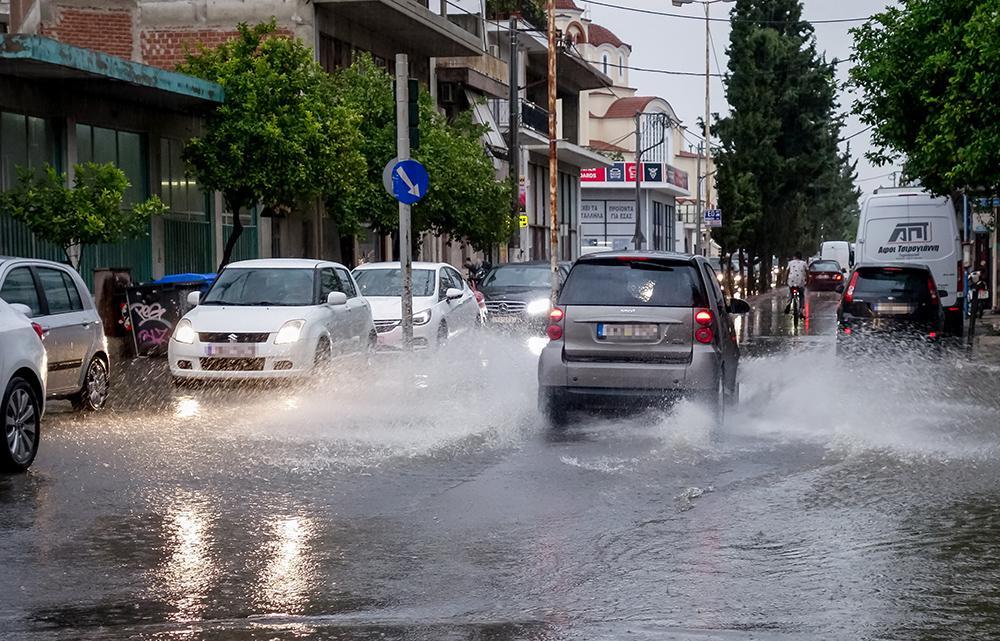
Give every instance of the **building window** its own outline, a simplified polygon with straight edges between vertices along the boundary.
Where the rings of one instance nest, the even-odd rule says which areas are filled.
[[[620,55],[619,60],[619,77],[624,79],[625,75],[625,70],[624,57]]]
[[[602,57],[603,74],[607,75],[609,71],[609,58],[607,54],[603,54]]]
[[[186,166],[181,156],[183,144],[180,140],[162,138],[160,146],[160,197],[169,208],[171,217],[175,218],[199,221],[206,221],[206,197],[195,180],[186,176]]]
[[[9,189],[17,185],[18,167],[40,169],[46,164],[58,165],[58,151],[52,125],[45,119],[8,112],[0,112],[0,192]]]
[[[146,151],[142,135],[134,132],[121,131],[83,124],[77,124],[76,129],[78,162],[113,163],[124,172],[130,184],[125,193],[124,204],[136,203],[147,198],[149,193]]]

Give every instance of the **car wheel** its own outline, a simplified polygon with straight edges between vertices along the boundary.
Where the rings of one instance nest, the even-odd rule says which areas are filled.
[[[35,391],[27,381],[16,376],[8,386],[3,396],[0,417],[4,430],[3,444],[0,448],[0,469],[10,472],[22,472],[28,469],[36,456],[39,444],[41,407]]]
[[[443,348],[447,345],[449,338],[449,332],[447,324],[444,320],[439,325],[437,333],[437,345],[439,349]]]
[[[543,388],[539,390],[539,409],[543,416],[548,422],[549,426],[553,429],[564,429],[568,424],[568,412],[565,404],[558,394],[551,390],[547,390]]]
[[[331,345],[328,339],[324,337],[319,339],[314,357],[313,371],[321,371],[327,369],[330,365],[332,358]]]
[[[103,409],[109,396],[110,386],[110,378],[108,368],[103,359],[96,355],[91,361],[87,369],[82,389],[70,399],[75,410],[94,411],[99,411]]]

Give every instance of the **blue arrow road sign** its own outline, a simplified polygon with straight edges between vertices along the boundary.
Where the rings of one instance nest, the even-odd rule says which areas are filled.
[[[429,184],[428,173],[422,164],[414,160],[404,160],[396,163],[391,171],[392,190],[393,196],[400,202],[404,204],[413,204],[419,201],[426,195]]]

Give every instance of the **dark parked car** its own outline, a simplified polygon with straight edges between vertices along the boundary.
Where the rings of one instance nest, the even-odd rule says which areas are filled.
[[[542,332],[548,324],[549,313],[551,309],[551,282],[549,262],[535,261],[537,262],[509,263],[493,267],[480,283],[479,290],[484,296],[488,314],[488,324],[495,327],[518,328],[531,328]],[[569,272],[570,263],[560,262],[558,266],[561,286]]]
[[[902,265],[898,263],[859,265],[852,274],[838,308],[838,352],[849,352],[855,349],[869,349],[878,350],[895,345],[911,346],[915,343],[937,342],[944,328],[944,313],[940,302],[941,294],[928,267],[921,265]]]
[[[831,260],[817,260],[810,264],[808,274],[807,288],[811,291],[836,291],[838,287],[843,285],[845,278],[844,273],[845,271],[837,261]]]
[[[540,408],[555,426],[565,422],[569,410],[611,409],[625,405],[657,406],[685,396],[706,400],[721,422],[725,407],[738,401],[737,369],[740,355],[732,316],[750,311],[749,305],[740,299],[726,300],[713,268],[705,258],[666,252],[616,252],[582,256],[573,267],[559,297],[558,306],[549,313],[548,342],[541,355],[538,367]]]

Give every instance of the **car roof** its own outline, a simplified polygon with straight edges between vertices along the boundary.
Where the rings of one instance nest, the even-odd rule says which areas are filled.
[[[665,259],[688,262],[692,262],[698,259],[698,256],[676,252],[666,251],[609,251],[607,252],[599,252],[585,255],[580,257],[576,262],[588,262],[592,260],[601,260],[611,258],[642,258]]]
[[[73,268],[66,263],[43,259],[8,256],[0,256],[0,265],[1,265],[7,262],[25,262],[38,265],[43,265],[71,269]]]
[[[252,268],[291,269],[316,268],[320,266],[331,265],[342,267],[344,266],[334,262],[315,259],[275,258],[268,259],[256,259],[239,261],[227,264],[225,268]]]
[[[397,261],[391,262],[379,262],[362,264],[355,267],[355,270],[376,269],[397,269],[401,268],[401,263]],[[450,267],[457,270],[457,268],[449,263],[439,262],[432,262],[416,261],[412,263],[412,269],[420,269],[431,270],[438,269],[442,267]]]
[[[932,270],[926,265],[919,263],[912,263],[908,262],[904,263],[900,262],[867,262],[859,264],[854,267],[855,271],[862,269],[875,269],[886,268],[909,269],[931,272]]]

